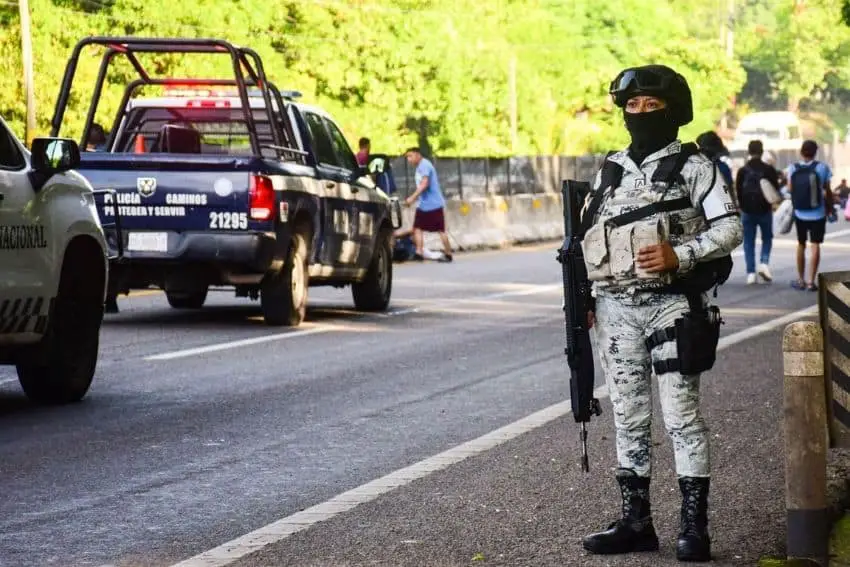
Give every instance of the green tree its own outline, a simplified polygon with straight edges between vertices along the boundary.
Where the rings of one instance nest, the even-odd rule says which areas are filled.
[[[555,2],[548,0],[433,0],[426,2],[407,0],[331,0],[263,2],[259,0],[198,0],[188,3],[165,0],[32,0],[38,133],[47,134],[66,60],[77,40],[88,35],[123,35],[181,37],[218,37],[253,47],[262,57],[268,76],[281,88],[301,90],[305,102],[320,105],[333,114],[352,143],[362,134],[371,138],[376,151],[397,152],[416,142],[440,155],[579,154],[622,146],[626,140],[620,110],[614,108],[607,93],[608,82],[625,66],[661,61],[681,71],[694,90],[695,121],[681,132],[686,137],[712,127],[745,82],[741,64],[726,57],[716,35],[724,13],[696,0],[653,2],[622,0],[615,10],[602,11],[594,0]],[[0,4],[0,61],[8,71],[0,76],[0,113],[19,134],[23,132],[24,113],[18,18],[15,6]],[[145,55],[142,62],[160,75],[229,76],[231,71],[227,57]],[[82,58],[61,134],[79,137],[97,71],[99,50],[89,48]],[[96,119],[109,129],[126,82],[135,76],[131,66],[121,63],[112,70]],[[511,60],[516,61],[517,148],[511,148]],[[664,34],[659,41],[658,27],[663,22]],[[708,24],[699,27],[695,15]]]
[[[736,52],[741,58],[743,65],[769,77],[774,99],[784,102],[788,110],[796,111],[801,101],[827,86],[830,76],[845,80],[850,77],[850,61],[847,57],[850,47],[847,24],[842,18],[843,9],[847,5],[845,0],[786,0],[779,2],[761,1],[747,3],[741,11],[737,35]]]

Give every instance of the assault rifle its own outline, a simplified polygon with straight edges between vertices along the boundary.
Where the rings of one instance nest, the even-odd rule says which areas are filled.
[[[570,370],[570,389],[572,412],[575,420],[581,426],[582,458],[582,467],[585,472],[589,471],[586,424],[593,415],[602,415],[599,400],[593,397],[595,372],[587,318],[588,311],[592,309],[591,285],[588,279],[581,243],[584,236],[580,220],[581,204],[590,190],[590,183],[571,180],[565,180],[562,185],[565,239],[557,258],[562,266],[564,293],[564,307],[566,327],[566,345],[565,352]]]

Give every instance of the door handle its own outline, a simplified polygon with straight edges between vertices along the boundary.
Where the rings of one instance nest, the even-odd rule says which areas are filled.
[[[324,186],[328,189],[335,189],[337,185],[335,182],[331,181],[327,181]]]

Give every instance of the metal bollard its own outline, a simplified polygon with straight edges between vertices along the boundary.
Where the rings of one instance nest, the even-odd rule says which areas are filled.
[[[787,558],[792,559],[808,559],[823,567],[828,565],[829,520],[826,493],[826,442],[827,438],[826,403],[824,384],[824,364],[822,331],[816,322],[796,322],[785,326],[783,339],[785,466],[787,535]]]

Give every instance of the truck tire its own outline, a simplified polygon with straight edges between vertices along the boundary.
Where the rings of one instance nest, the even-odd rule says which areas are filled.
[[[204,305],[208,292],[208,288],[203,288],[203,290],[188,293],[184,292],[166,292],[166,296],[169,304],[172,308],[179,309],[199,309]]]
[[[306,317],[306,309],[308,297],[309,278],[308,265],[308,240],[306,234],[301,231],[295,231],[293,235],[284,265],[279,272],[268,275],[264,280],[261,286],[261,308],[266,324],[273,326],[290,326],[294,327],[300,325]]]
[[[30,400],[42,404],[65,404],[80,401],[87,393],[94,377],[98,358],[100,330],[105,309],[102,298],[92,293],[92,283],[82,265],[71,268],[64,262],[58,291],[41,346],[37,361],[21,363],[16,366],[21,387]],[[77,271],[74,277],[68,273],[72,270]]]
[[[392,287],[392,269],[393,265],[392,258],[391,235],[389,231],[384,230],[379,235],[368,271],[362,281],[352,285],[352,293],[356,309],[363,311],[385,311],[389,305]]]

